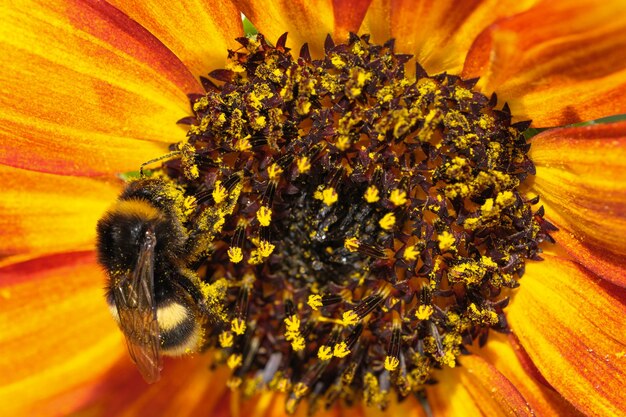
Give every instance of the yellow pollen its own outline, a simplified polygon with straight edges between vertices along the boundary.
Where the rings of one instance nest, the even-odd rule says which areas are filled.
[[[245,332],[246,328],[246,324],[242,319],[236,318],[231,321],[231,329],[234,333],[238,335],[242,335]]]
[[[481,210],[482,214],[487,215],[491,213],[494,208],[494,202],[493,198],[487,198],[485,202],[481,207]]]
[[[451,233],[445,231],[438,236],[439,248],[443,251],[454,249],[456,241],[454,237]]]
[[[344,247],[350,252],[355,252],[359,249],[360,244],[357,238],[355,237],[351,237],[344,240]]]
[[[230,247],[227,252],[230,261],[235,264],[239,262],[243,259],[243,256],[242,249],[238,247]]]
[[[254,121],[253,127],[257,129],[258,130],[264,128],[266,125],[266,120],[265,116],[258,116]]]
[[[391,193],[389,199],[395,206],[399,206],[404,205],[407,201],[407,195],[405,191],[403,190],[398,189],[394,189]]]
[[[394,227],[396,220],[396,216],[392,213],[388,213],[380,219],[379,224],[381,228],[388,231],[392,229]]]
[[[353,310],[349,310],[349,311],[344,312],[342,316],[342,323],[344,326],[348,326],[357,324],[359,321],[359,317]]]
[[[297,159],[297,164],[298,172],[301,174],[308,172],[310,170],[311,166],[309,158],[305,156],[304,156]]]
[[[350,139],[347,135],[342,135],[340,136],[339,136],[335,145],[340,151],[344,151],[348,149],[351,146]]]
[[[235,144],[235,149],[239,151],[246,151],[251,150],[252,146],[249,140],[250,134],[246,137],[238,140]]]
[[[306,347],[306,343],[303,337],[299,336],[292,341],[291,345],[293,350],[297,352],[302,350]]]
[[[346,343],[344,342],[340,342],[334,346],[333,352],[333,356],[340,358],[343,358],[349,354],[350,354],[350,350],[348,348]]]
[[[330,360],[333,356],[333,352],[331,347],[330,346],[322,345],[318,350],[318,351],[317,355],[320,360],[325,361]]]
[[[275,163],[274,163],[268,167],[268,176],[271,181],[274,181],[278,179],[283,172],[283,170],[280,166]]]
[[[415,315],[419,320],[427,320],[430,318],[434,311],[433,307],[430,305],[420,305],[417,309]]]
[[[487,267],[492,268],[497,268],[498,266],[493,260],[491,257],[486,256],[482,256],[481,258],[481,262]]]
[[[212,192],[212,196],[216,204],[220,204],[222,202],[227,198],[228,194],[226,188],[221,185],[221,181],[217,180],[219,181],[216,181],[214,190]]]
[[[333,55],[335,56],[332,56],[331,61],[334,66],[339,69],[343,68],[346,64],[345,63],[341,57],[337,55]]]
[[[391,356],[386,356],[384,363],[384,367],[386,370],[391,372],[396,370],[399,364],[399,359],[395,357]]]
[[[275,247],[276,246],[267,241],[261,241],[258,248],[258,252],[261,257],[266,258],[271,255]]]
[[[231,354],[227,360],[227,364],[230,369],[234,369],[242,365],[242,355],[240,354]]]
[[[415,245],[411,245],[407,247],[406,247],[404,251],[403,258],[407,261],[415,261],[417,258],[420,252]]]
[[[287,330],[287,332],[298,332],[300,327],[301,322],[297,316],[293,315],[292,316],[284,319],[284,322],[286,326]]]
[[[315,294],[313,295],[309,295],[307,303],[312,309],[317,311],[319,308],[323,306],[322,299],[321,295]]]
[[[500,193],[496,196],[496,204],[501,207],[504,207],[510,205],[516,201],[514,194],[510,191],[505,191]]]
[[[372,185],[367,188],[367,189],[364,195],[364,199],[369,203],[373,203],[377,202],[380,198],[379,196],[379,192],[376,186]]]
[[[272,210],[269,208],[265,206],[261,206],[258,211],[257,210],[256,216],[261,226],[269,226],[271,221]]]
[[[327,206],[331,206],[333,204],[338,201],[338,195],[334,189],[334,188],[330,187],[325,189],[322,192],[322,200]]]
[[[219,336],[219,340],[221,348],[228,348],[233,346],[234,337],[233,336],[231,332],[227,331],[223,331]]]

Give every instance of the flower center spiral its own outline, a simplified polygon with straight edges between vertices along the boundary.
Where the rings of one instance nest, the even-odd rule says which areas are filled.
[[[466,345],[486,341],[489,329],[507,331],[504,309],[508,300],[503,290],[517,287],[526,259],[537,258],[539,242],[548,238],[549,224],[517,188],[534,169],[523,134],[530,122],[512,124],[508,105],[496,110],[497,99],[472,90],[476,81],[445,74],[429,76],[418,64],[415,77],[404,74],[411,56],[395,54],[392,40],[381,46],[369,43],[369,37],[352,35],[347,44],[336,44],[327,37],[324,59],[312,60],[305,45],[296,59],[285,46],[285,36],[273,47],[261,37],[238,39],[244,48],[229,53],[230,67],[210,74],[223,83],[219,87],[206,80],[207,94],[194,100],[195,120],[184,143],[176,145],[182,156],[163,165],[163,172],[197,200],[190,222],[193,228],[205,234],[207,251],[195,265],[205,290],[221,301],[205,333],[206,348],[216,348],[218,361],[227,363],[233,371],[230,384],[249,394],[268,389],[287,392],[287,411],[292,412],[304,397],[312,406],[333,404],[338,398],[351,403],[358,400],[383,408],[394,390],[401,398],[420,391],[431,381],[433,369],[455,366]]]

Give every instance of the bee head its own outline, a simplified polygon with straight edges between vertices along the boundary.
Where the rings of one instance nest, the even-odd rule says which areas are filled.
[[[155,231],[162,228],[162,224],[167,221],[162,214],[145,200],[120,200],[112,209],[108,211],[98,223],[97,228],[98,241],[97,246],[100,263],[110,272],[131,270],[135,267],[140,249],[146,237],[146,232],[150,230]]]
[[[138,254],[145,240],[148,230],[152,231],[152,235],[156,237],[155,262],[159,263],[176,257],[182,249],[185,239],[181,224],[174,216],[171,207],[173,201],[168,198],[161,181],[148,179],[135,181],[129,184],[113,207],[99,220],[97,227],[97,247],[100,263],[111,276],[133,270],[136,266]]]

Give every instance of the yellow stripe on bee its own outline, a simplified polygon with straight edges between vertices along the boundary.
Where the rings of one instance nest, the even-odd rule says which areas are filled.
[[[188,309],[182,305],[178,303],[172,303],[168,305],[157,309],[157,318],[159,326],[162,331],[167,331],[171,330],[175,328],[185,320],[190,314]]]
[[[110,215],[118,214],[122,216],[132,216],[141,218],[143,220],[148,221],[156,219],[162,216],[161,212],[146,201],[142,199],[131,199],[127,200],[122,200],[117,202],[109,212]]]

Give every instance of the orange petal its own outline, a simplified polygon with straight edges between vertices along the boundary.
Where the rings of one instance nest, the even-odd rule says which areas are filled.
[[[209,369],[213,360],[211,353],[191,357],[175,358],[166,358],[160,381],[151,385],[146,384],[133,366],[129,370],[130,359],[125,360],[117,367],[125,373],[123,378],[119,377],[114,369],[104,382],[106,388],[99,391],[92,401],[81,410],[86,416],[96,412],[103,416],[132,417],[142,415],[157,417],[163,416],[192,417],[211,416],[217,413],[216,407],[223,406],[222,400],[227,398],[228,392],[225,382],[231,371],[226,367],[221,367],[214,371]]]
[[[626,402],[623,395],[624,383],[626,379],[626,323],[623,319],[626,315],[626,306],[597,283],[593,275],[573,262],[546,254],[544,262],[528,262],[521,285],[507,311],[510,325],[541,374],[562,396],[586,415],[593,416],[624,415],[626,411]],[[622,293],[619,298],[626,300]]]
[[[177,55],[196,76],[208,74],[211,70],[224,68],[227,55],[227,49],[235,49],[241,46],[235,42],[235,38],[243,36],[243,30],[240,12],[230,1],[215,2],[192,0],[166,2],[152,1],[131,2],[120,0],[108,1],[117,7],[148,30]]]
[[[602,1],[592,0],[571,1],[567,0],[546,0],[527,12],[497,22],[481,34],[472,46],[463,71],[465,77],[482,77],[477,87],[488,93],[495,91],[500,99],[509,103],[513,115],[520,119],[532,119],[535,126],[558,126],[626,112],[626,17],[623,0]]]
[[[89,401],[94,387],[113,364],[125,352],[121,335],[109,314],[103,295],[103,274],[100,267],[96,264],[93,252],[58,255],[0,268],[0,295],[2,306],[0,310],[0,345],[3,353],[0,357],[0,401],[4,415],[62,415]],[[55,397],[64,397],[64,402],[53,402]]]
[[[433,411],[433,415],[438,417],[489,416],[511,415],[518,416],[533,416],[533,412],[526,400],[512,383],[493,366],[477,355],[461,357],[462,366],[455,369],[446,369],[435,375],[439,383],[427,388],[427,399]]]
[[[3,92],[0,102],[0,140],[3,145],[0,154],[0,163],[46,172],[88,175],[136,170],[139,164],[165,152],[164,144],[184,139],[185,131],[175,122],[191,113],[186,94],[202,90],[193,76],[173,53],[143,28],[113,7],[102,1],[56,0],[36,3],[23,1],[0,4],[0,50],[3,56],[0,74],[0,88]]]
[[[550,387],[544,384],[542,377],[535,368],[528,370],[523,367],[522,360],[530,362],[528,366],[532,367],[533,365],[515,339],[499,333],[491,332],[488,343],[483,348],[474,350],[474,352],[484,358],[500,372],[516,387],[538,416],[559,416],[582,417],[582,414]],[[463,358],[463,365],[467,363]]]
[[[23,170],[0,165],[0,179],[3,189],[0,193],[0,252],[1,264],[11,263],[18,259],[30,258],[37,255],[77,250],[93,249],[95,237],[95,226],[98,219],[116,198],[119,191],[119,185],[90,178],[65,176]]]
[[[302,0],[274,0],[262,2],[246,0],[233,0],[244,14],[267,39],[273,43],[285,32],[289,32],[287,46],[295,50],[296,54],[304,43],[308,43],[311,54],[314,58],[323,56],[323,45],[326,37],[329,33],[339,42],[345,42],[349,32],[356,32],[361,24],[371,0],[325,0],[313,2]]]
[[[537,168],[537,174],[534,180],[533,190],[540,195],[546,206],[546,215],[562,229],[553,237],[571,253],[573,258],[601,276],[619,285],[626,286],[626,185],[626,122],[610,124],[603,124],[574,128],[555,129],[541,133],[532,140],[530,155]]]
[[[422,0],[374,0],[361,29],[365,33],[372,33],[376,42],[380,43],[392,38],[396,39],[396,48],[398,52],[413,54],[422,67],[432,75],[445,71],[457,74],[461,72],[466,55],[475,37],[485,28],[500,17],[505,17],[526,10],[539,0],[525,0],[521,1],[475,0],[461,2],[453,0],[428,1]]]

